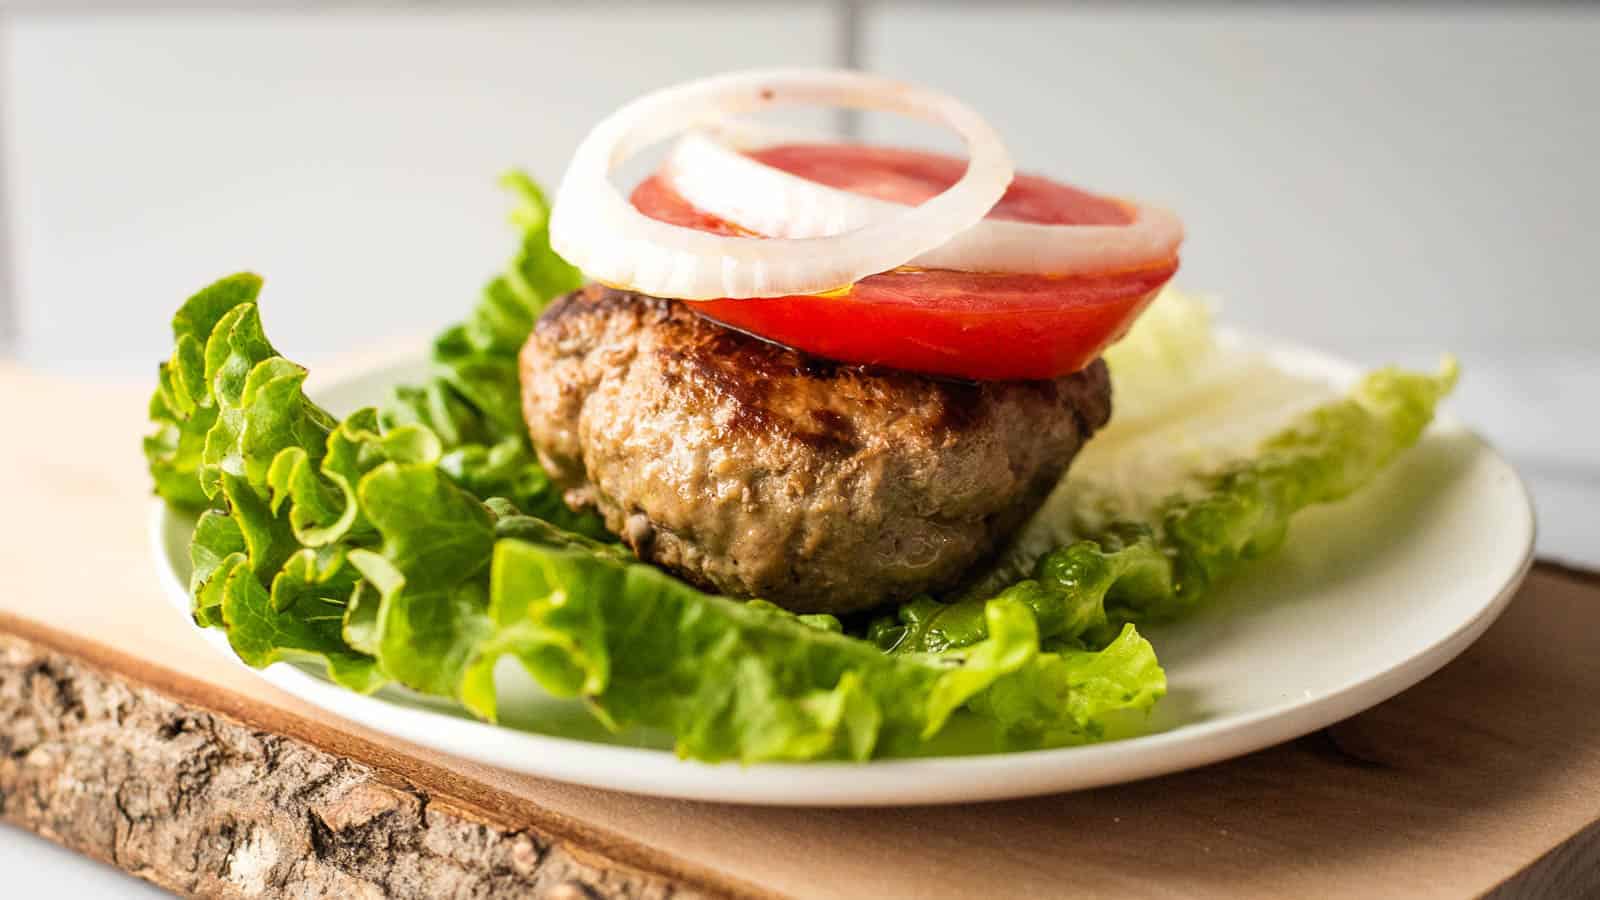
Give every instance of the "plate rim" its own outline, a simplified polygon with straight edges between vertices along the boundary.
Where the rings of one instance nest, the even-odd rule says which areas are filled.
[[[1493,463],[1509,475],[1521,514],[1515,524],[1526,536],[1518,561],[1486,605],[1426,646],[1375,673],[1352,678],[1313,698],[1293,697],[1251,711],[1114,742],[993,754],[843,762],[713,764],[681,759],[669,750],[624,746],[518,730],[358,694],[281,661],[257,670],[238,660],[221,631],[194,625],[189,592],[169,562],[166,534],[174,515],[159,497],[152,501],[148,535],[153,562],[169,602],[215,651],[292,696],[363,727],[446,753],[514,772],[613,791],[690,800],[788,806],[896,806],[998,800],[1087,789],[1165,775],[1222,761],[1304,736],[1388,700],[1432,675],[1470,646],[1503,613],[1533,565],[1537,522],[1528,486],[1513,466],[1488,441],[1443,411],[1429,428],[1455,428],[1470,436]],[[1278,363],[1290,360],[1336,381],[1356,377],[1361,368],[1322,351],[1229,330],[1224,338],[1260,348]],[[421,363],[424,354],[417,351],[342,369],[337,378],[319,382],[318,393],[392,367]],[[469,752],[462,752],[462,742],[439,736],[462,729],[473,741]]]

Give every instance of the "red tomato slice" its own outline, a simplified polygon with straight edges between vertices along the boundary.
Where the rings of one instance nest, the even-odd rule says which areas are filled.
[[[785,144],[753,151],[746,155],[772,167],[827,186],[910,206],[920,204],[949,188],[965,173],[966,161],[958,158],[910,150],[859,145]],[[1038,176],[1019,173],[987,218],[1056,225],[1127,225],[1132,219],[1125,207],[1117,202]]]
[[[1082,370],[1123,333],[1179,266],[1175,257],[1138,269],[1066,275],[1024,275],[904,268],[868,277],[842,290],[818,295],[702,301],[691,305],[703,315],[767,339],[834,360],[978,380],[1047,379]],[[750,154],[761,162],[823,184],[900,203],[919,203],[950,187],[964,171],[965,161],[931,153],[850,145],[794,144],[763,149]],[[1057,225],[1127,225],[1131,215],[1121,203],[1040,177],[1019,174],[990,217]],[[631,198],[635,207],[651,218],[705,231],[737,235],[750,233],[695,208],[657,176],[641,182]]]

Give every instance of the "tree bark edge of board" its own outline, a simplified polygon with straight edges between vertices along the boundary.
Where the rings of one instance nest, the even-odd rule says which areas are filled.
[[[700,888],[621,864],[536,829],[498,827],[405,782],[397,783],[364,765],[288,737],[254,729],[227,716],[191,707],[18,636],[0,633],[0,817],[173,891],[192,896],[225,897],[334,896],[343,898],[539,896],[560,899],[702,897]]]

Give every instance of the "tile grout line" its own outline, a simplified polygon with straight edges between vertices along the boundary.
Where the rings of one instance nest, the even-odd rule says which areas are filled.
[[[5,150],[9,143],[5,140],[6,116],[5,99],[8,94],[4,36],[9,32],[11,16],[0,10],[0,359],[11,359],[19,355],[21,341],[19,304],[16,294],[15,261],[17,247],[7,175],[12,163]]]
[[[834,63],[837,67],[849,69],[861,69],[861,51],[865,0],[837,0],[834,4]],[[841,137],[852,140],[859,138],[861,129],[861,110],[842,108],[836,111],[835,128]]]

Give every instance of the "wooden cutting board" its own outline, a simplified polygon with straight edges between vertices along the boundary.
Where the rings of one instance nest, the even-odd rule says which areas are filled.
[[[1580,895],[1600,892],[1600,578],[1540,564],[1501,621],[1459,660],[1393,701],[1301,740],[1206,769],[1113,788],[1013,802],[906,809],[793,810],[659,800],[564,785],[482,767],[334,720],[223,661],[163,604],[147,547],[148,496],[138,449],[145,387],[65,381],[0,367],[0,805],[4,818],[181,893],[212,896],[473,896],[526,894],[555,897],[770,895],[891,897],[1105,895],[1253,897],[1348,896]]]

